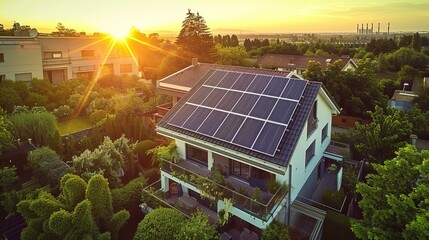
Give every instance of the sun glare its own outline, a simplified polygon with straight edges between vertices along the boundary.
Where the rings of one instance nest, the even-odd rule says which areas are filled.
[[[127,37],[128,33],[129,33],[128,29],[124,28],[123,29],[119,28],[117,29],[111,30],[110,33],[113,37],[119,40],[119,39],[123,39],[122,40],[126,37]]]

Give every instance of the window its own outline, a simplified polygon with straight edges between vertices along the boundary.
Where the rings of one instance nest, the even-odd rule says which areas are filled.
[[[0,53],[0,62],[4,62],[4,53]]]
[[[310,136],[317,127],[317,99],[314,103],[313,108],[312,106],[311,112],[308,118],[307,125],[307,136]]]
[[[313,141],[311,145],[307,148],[306,153],[305,164],[307,167],[307,165],[311,160],[315,154],[315,141]]]
[[[207,166],[208,164],[208,154],[206,150],[204,150],[194,147],[190,145],[186,145],[187,149],[186,154],[187,152],[187,158],[197,162],[200,163],[201,163]]]
[[[0,82],[2,82],[6,80],[6,75],[0,75]]]
[[[32,73],[23,73],[19,74],[15,74],[15,80],[18,81],[32,81]]]
[[[270,179],[275,177],[274,175],[270,173],[260,169],[253,167],[251,169],[251,177],[259,180],[266,181],[270,180]]]
[[[328,134],[328,124],[326,124],[322,130],[322,140],[321,138],[322,142],[327,138]]]
[[[342,123],[346,123],[348,121],[344,118],[341,119]]]
[[[132,72],[132,64],[121,64],[120,67],[120,72],[123,73],[128,73]]]
[[[55,59],[62,58],[62,52],[44,52],[44,58],[47,59]]]
[[[112,64],[103,64],[105,65],[100,65],[101,71],[103,76],[104,75],[114,74],[114,65]]]
[[[81,56],[84,57],[93,57],[95,56],[94,51],[95,50],[82,50],[81,52]]]
[[[249,165],[232,160],[231,159],[232,163],[232,174],[241,178],[248,179],[249,177],[250,168]]]

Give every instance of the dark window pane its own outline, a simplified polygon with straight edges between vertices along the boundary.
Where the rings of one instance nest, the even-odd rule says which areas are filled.
[[[232,114],[229,114],[223,123],[214,136],[214,137],[230,142],[236,133],[243,122],[245,118],[244,117]]]
[[[206,150],[201,149],[194,147],[190,145],[186,145],[187,149],[187,158],[198,162],[203,164],[206,165],[208,164],[208,154]]]
[[[233,109],[232,111],[235,112],[246,115],[248,115],[250,111],[255,104],[259,97],[260,96],[245,93],[241,98]]]
[[[255,106],[252,110],[250,114],[252,116],[264,119],[267,119],[277,100],[273,98],[262,96],[261,96]]]
[[[290,79],[290,80],[285,90],[282,94],[282,97],[296,100],[299,100],[307,84],[307,81],[295,79]]]
[[[279,125],[267,122],[263,128],[260,134],[253,147],[255,150],[266,153],[273,156],[274,155],[278,145],[285,131],[286,127],[284,126]]]
[[[249,148],[251,148],[259,132],[262,127],[264,122],[263,121],[250,118],[247,118],[239,130],[235,138],[233,139],[233,143]]]
[[[217,86],[219,87],[226,88],[230,88],[235,82],[240,75],[240,73],[236,72],[229,72]]]
[[[182,106],[182,108],[175,112],[177,113],[170,119],[169,124],[175,125],[176,126],[181,127],[183,124],[194,111],[197,107],[192,105],[186,104]]]
[[[290,119],[291,119],[296,107],[298,103],[296,102],[289,101],[280,99],[277,103],[270,117],[269,116],[269,120],[282,123],[285,124],[289,124]]]
[[[223,78],[227,73],[226,71],[220,71],[218,70],[214,72],[204,84],[207,85],[214,86],[218,85],[218,84]]]
[[[257,76],[250,85],[248,89],[245,91],[257,93],[262,93],[265,88],[268,84],[271,78],[271,76],[269,76],[257,75]]]
[[[233,85],[232,88],[233,89],[244,91],[246,90],[249,85],[250,85],[252,81],[256,76],[257,75],[249,74],[242,74],[236,81]]]
[[[206,108],[200,107],[198,107],[185,123],[184,122],[183,127],[193,131],[196,131],[212,110]]]
[[[203,106],[214,107],[219,103],[222,98],[223,98],[227,91],[225,90],[218,89],[214,89],[206,98],[203,102],[202,104]]]
[[[214,88],[202,86],[189,98],[188,102],[197,104],[201,104],[206,97],[210,94],[213,89]]]
[[[213,110],[197,131],[203,134],[205,134],[209,136],[212,136],[216,131],[219,127],[225,118],[228,114],[224,112],[216,111],[218,110]]]
[[[231,110],[237,102],[241,96],[243,94],[241,93],[232,91],[228,91],[223,98],[216,107],[218,109],[226,110],[227,111],[231,111]]]
[[[264,91],[263,94],[275,96],[280,96],[288,81],[288,79],[286,78],[277,77],[273,77],[267,87]]]

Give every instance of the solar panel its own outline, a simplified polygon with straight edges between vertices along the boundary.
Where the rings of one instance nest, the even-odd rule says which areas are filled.
[[[207,75],[202,86],[193,93],[188,100],[175,114],[168,123],[178,127],[258,152],[272,156],[274,155],[298,105],[308,81],[296,79],[289,79],[284,77],[219,70],[212,70]]]

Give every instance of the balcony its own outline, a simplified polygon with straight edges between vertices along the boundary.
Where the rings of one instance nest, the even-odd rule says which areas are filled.
[[[71,64],[71,62],[69,58],[58,58],[56,59],[43,59],[42,62],[43,66],[51,66],[60,65]]]
[[[156,115],[155,113],[155,118],[156,122],[160,122],[158,121],[161,120],[173,106],[173,104],[174,103],[170,102],[168,103],[167,103],[160,105],[156,107],[157,111]]]
[[[200,167],[182,159],[179,164],[164,161],[161,168],[163,172],[167,173],[173,177],[173,180],[177,179],[190,184],[200,191],[204,188],[201,195],[208,195],[208,198],[216,204],[218,200],[231,199],[234,207],[248,214],[258,218],[264,221],[270,220],[273,216],[274,211],[280,206],[280,202],[284,199],[288,192],[287,186],[280,186],[274,194],[269,193],[264,191],[260,191],[259,194],[255,194],[255,188],[233,177],[224,178],[224,182],[221,184],[212,180],[217,178],[214,173],[210,171],[205,167]]]

